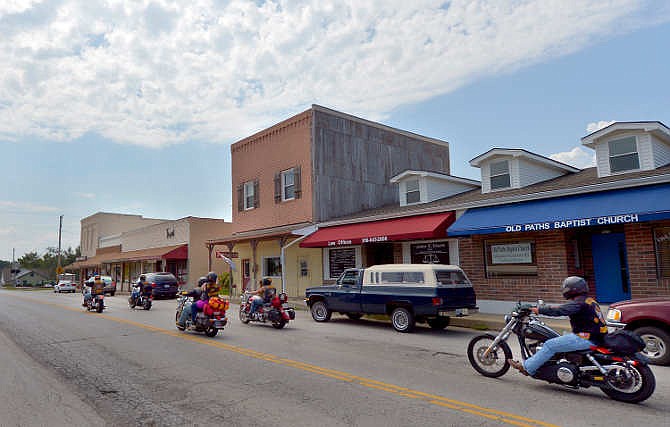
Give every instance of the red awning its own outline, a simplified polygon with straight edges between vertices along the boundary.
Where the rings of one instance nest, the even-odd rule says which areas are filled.
[[[453,212],[407,217],[321,228],[300,243],[300,247],[326,247],[352,245],[390,241],[397,241],[447,237],[446,230],[455,220],[455,216]]]

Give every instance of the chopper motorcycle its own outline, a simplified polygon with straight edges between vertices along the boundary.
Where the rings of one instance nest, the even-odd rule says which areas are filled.
[[[612,399],[630,403],[639,403],[650,397],[655,390],[655,378],[644,355],[631,351],[616,351],[610,348],[593,345],[590,349],[556,354],[538,370],[532,378],[566,386],[575,389],[596,386]],[[546,340],[560,336],[557,332],[549,327],[530,311],[531,305],[519,304],[511,313],[505,316],[506,325],[497,335],[483,334],[475,337],[470,341],[467,352],[470,363],[475,370],[486,377],[496,378],[505,374],[510,368],[509,359],[512,359],[512,352],[506,340],[513,334],[517,336],[523,361],[527,359],[537,352]]]
[[[101,314],[105,307],[104,302],[104,294],[93,294],[90,298],[86,299],[84,304],[87,311],[95,311]]]
[[[271,322],[272,326],[277,329],[282,329],[291,320],[295,320],[295,312],[294,308],[289,306],[287,294],[282,292],[278,295],[274,295],[269,302],[264,304],[258,308],[256,312],[252,314],[250,312],[253,294],[249,292],[244,292],[241,297],[239,316],[242,323],[247,324],[252,321],[257,322]]]
[[[136,308],[134,307],[139,306],[146,310],[150,310],[152,306],[153,295],[147,292],[143,292],[139,289],[133,289],[133,293],[131,295],[128,300],[129,308]]]
[[[211,297],[208,302],[202,301],[203,309],[197,313],[195,321],[193,323],[190,312],[183,324],[179,322],[180,318],[184,310],[196,309],[196,303],[200,301],[196,301],[191,293],[183,292],[179,296],[177,301],[176,318],[176,328],[182,331],[189,331],[203,333],[209,337],[215,337],[219,330],[223,330],[227,323],[226,311],[229,307],[229,301],[218,297]]]

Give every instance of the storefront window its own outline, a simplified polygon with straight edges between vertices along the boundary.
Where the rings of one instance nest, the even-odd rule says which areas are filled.
[[[535,245],[534,241],[487,241],[485,244],[487,277],[491,277],[509,275],[537,275],[537,262],[535,252]]]
[[[330,278],[338,278],[344,270],[348,268],[356,268],[356,248],[343,248],[341,249],[330,249],[328,252],[328,260],[329,274]]]
[[[281,277],[281,266],[280,257],[267,257],[269,258],[264,258],[263,263],[263,276],[276,277]]]
[[[430,243],[413,244],[410,246],[411,258],[411,263],[420,264],[450,264],[448,242],[434,242]]]
[[[670,279],[670,227],[668,228],[659,228],[654,230],[654,238],[657,262],[658,277],[662,279]]]

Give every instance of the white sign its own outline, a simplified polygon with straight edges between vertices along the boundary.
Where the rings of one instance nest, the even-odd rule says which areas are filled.
[[[532,263],[531,243],[527,242],[527,243],[506,244],[496,245],[491,245],[491,258],[492,264],[528,264]]]

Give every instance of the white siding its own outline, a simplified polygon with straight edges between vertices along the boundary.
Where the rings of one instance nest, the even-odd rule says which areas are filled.
[[[449,182],[431,177],[427,177],[424,179],[426,190],[426,197],[425,201],[422,193],[422,201],[429,202],[471,190],[477,187],[472,187],[474,186],[453,182]]]
[[[640,166],[640,170],[650,170],[655,169],[654,148],[651,135],[647,133],[630,131],[626,132],[617,132],[605,138],[600,140],[595,144],[596,158],[596,162],[598,177],[603,177],[612,175],[609,162],[609,141],[615,140],[631,136],[635,136]]]
[[[651,137],[651,141],[653,161],[654,167],[657,168],[665,165],[670,164],[670,144],[665,143],[657,138],[652,136]]]
[[[536,183],[548,180],[562,175],[566,172],[551,168],[523,159],[519,159],[519,179],[520,187],[524,187]]]

